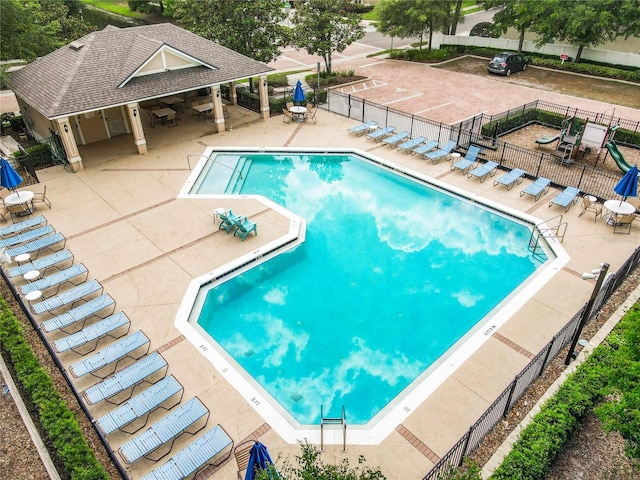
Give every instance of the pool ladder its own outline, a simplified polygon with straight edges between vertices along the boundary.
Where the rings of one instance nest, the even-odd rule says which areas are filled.
[[[536,225],[531,234],[529,241],[529,249],[536,255],[538,251],[538,248],[542,248],[540,245],[540,239],[544,233],[550,232],[553,234],[546,237],[560,238],[560,242],[563,242],[568,223],[563,220],[563,215],[558,215],[546,221]],[[540,227],[544,224],[548,226],[545,229]],[[552,221],[556,221],[555,225],[550,226]]]
[[[345,409],[342,405],[341,413],[341,417],[338,418],[334,417],[324,417],[323,411],[323,407],[321,404],[321,411],[320,432],[321,436],[320,443],[320,450],[324,452],[324,440],[323,442],[324,425],[341,425],[343,432],[343,447],[342,452],[346,451],[346,442],[347,426],[345,414]]]

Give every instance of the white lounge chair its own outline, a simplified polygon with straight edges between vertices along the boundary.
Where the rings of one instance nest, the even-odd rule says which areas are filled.
[[[91,374],[100,378],[105,378],[94,373],[111,364],[115,363],[113,370],[109,375],[116,370],[118,362],[127,357],[138,359],[149,351],[150,341],[142,331],[139,330],[126,336],[88,357],[86,357],[70,366],[69,370],[75,378],[79,378],[87,374]],[[145,346],[147,347],[143,355],[132,356],[133,352]]]
[[[365,123],[364,123],[348,129],[349,134],[354,134],[357,136],[359,136],[363,134],[373,130],[377,128],[377,122],[373,121]]]
[[[66,238],[60,233],[56,233],[33,241],[26,244],[22,245],[6,250],[6,253],[13,258],[18,255],[25,253],[30,253],[33,257],[37,257],[40,251],[46,249],[53,250],[54,245],[62,244],[61,250],[66,245]]]
[[[228,459],[232,452],[233,442],[221,426],[219,424],[189,444],[183,449],[162,465],[144,476],[142,480],[180,480],[196,473],[207,465],[213,460],[213,465],[219,465]],[[222,456],[216,460],[228,447],[230,452],[226,456]]]
[[[491,161],[487,161],[486,163],[480,165],[474,169],[470,170],[467,175],[469,179],[473,176],[479,178],[481,183],[489,176],[495,175],[497,168],[499,164],[495,162]]]
[[[129,333],[130,321],[124,312],[119,312],[93,324],[85,327],[80,331],[57,340],[53,342],[54,349],[58,354],[70,350],[79,353],[78,349],[94,341],[96,342],[93,348],[82,353],[82,355],[86,355],[96,349],[100,339],[107,336],[117,339]],[[115,331],[121,329],[121,327],[128,327],[118,335],[113,334]]]
[[[539,198],[543,194],[547,192],[551,183],[550,179],[542,177],[538,177],[535,181],[520,192],[520,196],[527,194],[534,196],[536,202]]]
[[[136,386],[144,382],[154,383],[147,379],[152,375],[163,370],[163,374],[158,380],[164,378],[168,369],[168,364],[159,352],[154,352],[140,359],[133,364],[117,372],[95,385],[86,389],[81,395],[86,402],[91,405],[96,404],[103,400],[118,405],[130,398]],[[122,398],[119,394],[130,388],[132,389],[127,398]],[[120,401],[116,402],[109,400],[117,394]]]
[[[7,274],[10,278],[23,275],[27,272],[33,270],[37,270],[43,273],[49,268],[69,260],[73,263],[74,258],[72,253],[68,250],[65,249],[44,257],[38,258],[30,262],[8,269]]]
[[[41,215],[39,215],[32,218],[19,222],[13,224],[6,227],[0,228],[0,236],[5,237],[3,236],[13,235],[22,231],[30,229],[34,227],[47,224],[47,221],[45,217]]]
[[[194,397],[171,412],[140,434],[123,444],[117,451],[125,463],[132,463],[143,457],[153,461],[158,461],[169,453],[176,439],[184,433],[194,435],[206,426],[210,413],[198,398]],[[150,455],[164,445],[165,454],[152,458]],[[194,431],[188,431],[191,427],[200,422],[203,423]]]
[[[84,283],[37,303],[33,303],[31,306],[32,311],[36,314],[42,314],[45,312],[51,312],[67,305],[72,305],[76,302],[85,299],[85,297],[94,293],[103,291],[103,287],[96,279]]]
[[[101,430],[103,434],[108,435],[117,430],[132,434],[144,427],[150,413],[158,408],[163,408],[169,410],[180,403],[184,390],[182,385],[171,375],[168,377],[159,381],[139,394],[133,397],[121,406],[102,417],[96,420],[95,424]],[[124,427],[139,419],[146,419],[143,424],[132,430],[124,430]],[[170,406],[164,408],[163,404],[174,397],[178,397],[176,401]]]
[[[62,284],[69,282],[76,286],[86,281],[89,272],[83,264],[77,264],[30,283],[28,283],[20,287],[20,292],[25,295],[32,291],[38,290],[45,291],[54,287],[56,287],[56,293]],[[74,278],[83,276],[82,280],[77,283],[72,281]]]
[[[10,247],[35,240],[42,237],[49,235],[55,232],[54,228],[50,225],[46,225],[38,228],[33,229],[21,232],[15,235],[10,236],[6,236],[0,239],[0,247]]]
[[[106,293],[62,314],[45,321],[41,324],[40,328],[45,332],[50,333],[56,330],[60,330],[66,333],[65,329],[79,322],[83,322],[82,325],[90,318],[94,316],[98,316],[98,313],[111,307],[115,310],[115,301]]]
[[[526,173],[525,170],[518,168],[514,168],[493,181],[493,186],[500,184],[505,185],[508,191],[512,188],[514,184],[520,184],[523,180]]]

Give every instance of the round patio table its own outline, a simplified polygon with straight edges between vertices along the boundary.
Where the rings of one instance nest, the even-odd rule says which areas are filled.
[[[627,215],[631,214],[635,212],[635,207],[629,203],[623,201],[612,199],[604,202],[604,207],[610,212],[606,217],[606,222],[612,225],[615,224],[615,215]]]
[[[290,108],[289,109],[290,112],[295,115],[296,121],[301,122],[303,118],[305,113],[307,112],[307,108],[304,106],[294,106]]]

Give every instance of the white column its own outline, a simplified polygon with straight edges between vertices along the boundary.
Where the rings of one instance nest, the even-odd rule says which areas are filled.
[[[268,92],[267,75],[260,75],[259,88],[260,108],[263,120],[267,120],[270,116],[270,112]]]
[[[64,117],[55,120],[57,125],[57,129],[60,135],[64,149],[66,153],[68,161],[72,164],[74,171],[78,171],[83,170],[83,166],[82,159],[79,153],[73,134],[70,122],[68,117]]]
[[[140,108],[138,103],[127,104],[127,109],[135,145],[137,146],[139,154],[147,154],[147,148],[146,139],[144,135],[144,130],[142,125]]]

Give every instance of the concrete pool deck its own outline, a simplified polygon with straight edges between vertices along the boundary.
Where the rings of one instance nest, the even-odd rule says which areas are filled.
[[[55,229],[67,236],[67,246],[75,255],[75,263],[84,263],[91,274],[132,321],[132,331],[140,329],[151,339],[151,351],[160,351],[170,365],[169,370],[185,387],[183,402],[196,395],[210,410],[209,428],[219,422],[237,444],[252,436],[266,443],[274,459],[280,455],[293,459],[301,452],[298,445],[286,444],[255,411],[249,398],[243,398],[174,327],[174,317],[190,280],[278,238],[288,226],[288,219],[253,199],[233,199],[223,205],[212,199],[176,199],[190,173],[188,156],[192,165],[207,146],[358,148],[481,196],[546,220],[564,212],[556,207],[546,206],[558,190],[552,189],[537,202],[519,193],[531,180],[510,190],[463,176],[445,161],[435,165],[346,132],[358,122],[320,110],[317,124],[283,124],[281,116],[236,127],[220,134],[211,134],[210,124],[202,132],[203,123],[184,121],[179,128],[147,128],[149,151],[144,157],[137,154],[129,136],[80,148],[86,170],[72,175],[59,166],[37,172],[54,207],[38,209]],[[587,300],[594,284],[580,280],[581,273],[596,268],[600,262],[609,262],[614,273],[639,244],[640,226],[634,224],[630,235],[613,234],[613,228],[601,220],[595,223],[590,213],[578,218],[581,209],[578,203],[563,218],[569,223],[563,246],[571,257],[569,263],[504,325],[489,334],[489,339],[420,406],[378,446],[348,445],[344,454],[341,445],[325,445],[322,461],[335,464],[345,457],[355,467],[361,454],[370,466],[378,466],[390,480],[420,479],[461,437],[529,361]],[[249,216],[259,222],[259,236],[248,236],[244,242],[219,230],[213,222],[212,211],[220,205]],[[237,479],[237,466],[233,458],[218,469],[212,479]],[[139,478],[153,468],[154,463],[143,459],[126,468],[132,478]],[[114,451],[131,436],[118,432],[107,437]],[[100,404],[89,408],[96,419],[114,407]],[[95,383],[97,379],[83,377],[75,382],[80,391]],[[60,357],[66,368],[79,358],[76,353],[65,353]],[[186,434],[173,447],[174,454],[193,438]],[[163,410],[152,413],[148,425],[164,415]],[[62,335],[51,334],[50,341]],[[513,107],[521,104],[515,97]]]

